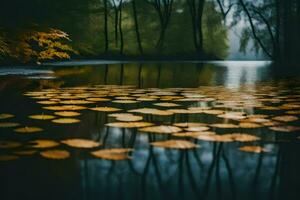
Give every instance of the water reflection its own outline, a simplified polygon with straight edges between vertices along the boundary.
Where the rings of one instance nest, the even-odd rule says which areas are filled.
[[[297,187],[289,189],[289,181],[297,183],[299,160],[295,152],[299,152],[298,141],[299,112],[292,115],[297,118],[287,122],[273,120],[274,116],[287,115],[287,111],[297,111],[299,107],[299,82],[293,83],[281,81],[276,86],[269,82],[265,83],[268,67],[260,66],[256,63],[242,67],[229,64],[205,63],[189,64],[185,63],[135,64],[122,64],[66,67],[62,66],[52,67],[56,80],[41,80],[11,76],[5,76],[0,79],[4,86],[0,94],[1,102],[0,113],[13,113],[16,117],[6,121],[16,121],[25,126],[41,126],[45,131],[41,133],[24,135],[14,132],[13,128],[0,128],[1,140],[17,140],[23,144],[22,148],[28,149],[28,142],[37,139],[49,139],[57,141],[72,138],[84,138],[103,143],[98,149],[123,148],[132,148],[131,159],[119,161],[98,159],[91,154],[92,149],[76,149],[60,143],[59,149],[66,149],[71,155],[67,160],[48,160],[39,156],[40,150],[32,156],[23,156],[13,161],[4,161],[0,163],[1,193],[4,200],[17,199],[87,199],[91,200],[100,198],[111,199],[178,199],[182,200],[199,199],[277,199],[290,191],[298,196]],[[114,127],[106,126],[107,123],[117,121],[106,113],[88,109],[97,107],[116,107],[125,112],[139,108],[155,108],[165,112],[174,109],[171,115],[162,116],[153,114],[133,113],[142,116],[144,121],[159,125],[174,125],[179,122],[201,122],[219,136],[235,133],[242,133],[261,138],[260,140],[246,141],[234,140],[228,143],[223,138],[207,141],[198,138],[186,136],[182,139],[201,146],[200,148],[179,150],[154,147],[150,143],[177,138],[173,134],[160,134],[144,132],[137,128]],[[40,100],[45,98],[61,106],[65,103],[75,104],[79,97],[83,102],[96,95],[107,98],[112,101],[96,102],[87,102],[86,109],[78,111],[82,114],[77,117],[82,123],[61,125],[46,121],[39,121],[28,118],[28,115],[39,114],[54,114],[55,110],[46,110]],[[251,119],[252,114],[264,114],[266,117],[254,117],[255,123],[262,125],[258,128],[243,128],[240,123]],[[261,146],[266,152],[255,153],[239,151],[239,148],[246,145]],[[145,98],[132,104],[119,104],[113,101],[120,98]],[[153,103],[172,102],[180,105],[179,109],[158,107]],[[226,117],[203,111],[209,107],[215,111],[225,113],[234,112],[234,116]],[[212,123],[232,124],[237,127],[229,129],[215,128]],[[283,125],[292,125],[280,127],[286,132],[273,132],[269,126],[278,126]],[[2,148],[0,155],[13,154],[14,150]],[[18,80],[19,84],[12,87],[8,83]],[[267,121],[276,125],[266,125]],[[130,87],[125,85],[134,85],[138,87]],[[244,80],[251,85],[246,86]],[[285,161],[291,165],[284,165]],[[151,96],[154,100],[148,101]],[[190,109],[198,112],[192,113]]]

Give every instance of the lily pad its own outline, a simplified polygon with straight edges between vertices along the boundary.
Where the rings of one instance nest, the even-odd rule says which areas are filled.
[[[47,115],[42,114],[38,115],[31,115],[28,117],[32,119],[43,120],[50,120],[55,118],[55,116],[51,115]]]
[[[153,124],[149,122],[114,122],[106,124],[106,126],[114,127],[123,128],[139,128],[143,127],[152,126]]]
[[[16,127],[20,125],[19,123],[9,122],[0,122],[0,128],[7,128]]]
[[[298,120],[298,117],[291,115],[284,115],[280,116],[277,116],[271,119],[278,121],[285,122],[290,122]]]
[[[59,116],[66,117],[73,117],[81,115],[81,113],[72,111],[58,111],[60,112],[55,112],[54,114]]]
[[[73,139],[69,139],[61,141],[61,143],[65,144],[71,147],[80,148],[93,148],[101,146],[102,144],[98,142],[92,140],[84,139],[80,139],[77,138]]]
[[[43,131],[43,129],[38,127],[29,127],[25,126],[27,127],[23,127],[15,129],[14,130],[15,132],[22,133],[34,133]]]
[[[168,140],[166,141],[152,142],[151,145],[157,147],[165,148],[176,149],[192,149],[197,148],[200,146],[198,145],[197,145],[191,142],[183,140]]]
[[[226,123],[228,124],[212,124],[209,126],[217,128],[228,129],[239,128],[239,126],[234,124]]]
[[[5,113],[1,113],[0,115],[0,119],[5,119],[12,118],[15,116],[13,114]]]
[[[59,160],[65,159],[69,157],[70,157],[70,153],[68,151],[64,150],[46,150],[48,151],[44,151],[40,152],[40,155],[45,158]]]
[[[59,144],[58,142],[51,140],[45,140],[42,139],[38,140],[30,141],[30,143],[33,144],[29,146],[32,148],[50,148],[58,146]]]
[[[6,149],[15,148],[21,146],[22,144],[18,142],[12,141],[0,141],[0,150],[2,148]]]
[[[90,108],[90,110],[101,112],[114,112],[122,110],[122,109],[111,107],[97,107],[93,108]]]
[[[120,148],[116,148],[114,149],[105,149],[91,152],[92,155],[98,158],[109,160],[116,160],[114,161],[122,160],[126,160],[131,158],[128,155],[129,152],[133,151],[133,149],[126,148],[122,149]]]
[[[0,155],[0,161],[10,161],[18,159],[20,157],[13,155]]]
[[[178,132],[181,132],[182,130],[182,129],[175,126],[159,125],[161,126],[155,126],[147,127],[139,129],[139,131],[146,132],[155,133],[166,134],[170,134]]]
[[[277,132],[292,132],[299,131],[300,129],[300,127],[294,126],[275,126],[273,127],[269,127],[269,129]]]
[[[64,124],[71,124],[78,123],[81,121],[79,119],[71,118],[60,118],[52,120],[53,123]]]
[[[239,150],[241,151],[253,153],[257,153],[268,152],[267,150],[262,147],[258,146],[242,146],[244,147],[240,147]]]

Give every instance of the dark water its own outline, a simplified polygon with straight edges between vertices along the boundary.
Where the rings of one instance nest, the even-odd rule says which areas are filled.
[[[85,63],[75,66],[71,63],[48,67],[32,68],[0,69],[0,113],[9,113],[15,116],[0,121],[20,123],[20,127],[41,127],[44,131],[35,133],[16,133],[13,128],[0,128],[1,141],[15,141],[23,145],[13,148],[0,148],[0,196],[1,200],[20,199],[62,199],[66,200],[122,199],[130,200],[139,199],[283,199],[298,199],[300,191],[299,155],[300,149],[297,129],[300,104],[300,83],[297,77],[277,79],[272,75],[269,64],[265,62],[222,62],[218,63],[146,63],[142,64],[118,63],[91,65]],[[161,110],[180,109],[187,110],[191,107],[200,107],[227,112],[242,112],[243,120],[225,119],[212,114],[200,113],[176,113],[164,116],[150,114],[132,113],[143,117],[143,122],[150,122],[156,125],[172,125],[177,122],[201,122],[219,135],[230,133],[243,133],[258,137],[260,140],[247,142],[237,141],[226,142],[218,141],[207,141],[190,137],[177,137],[171,134],[151,133],[134,128],[109,127],[104,124],[117,122],[105,112],[97,112],[87,108],[106,106],[122,109],[121,113],[134,109],[147,107]],[[46,92],[38,96],[52,95],[49,101],[57,101],[57,105],[61,105],[65,94],[80,95],[82,100],[101,94],[110,101],[79,105],[88,107],[78,111],[82,115],[73,118],[79,119],[81,123],[67,124],[59,124],[46,120],[29,119],[29,115],[41,114],[54,115],[55,111],[42,108],[49,105],[38,104],[38,100],[26,95],[33,91]],[[72,138],[83,138],[101,142],[102,146],[89,149],[74,148],[61,143],[57,147],[43,149],[31,147],[30,141],[41,139],[53,140],[57,142]],[[116,161],[97,158],[90,154],[93,151],[113,148],[133,148],[133,152],[129,153],[130,159]],[[216,128],[211,125],[217,123],[239,125],[240,121],[246,121],[254,114],[264,114],[266,119],[274,125],[258,123],[261,128]],[[172,139],[184,140],[201,146],[195,149],[180,149],[155,147],[149,144],[156,141],[165,141]],[[40,153],[52,149],[66,150],[71,154],[68,158],[59,160],[41,157]],[[246,152],[238,149],[244,146],[262,146],[262,153]],[[128,104],[112,102],[125,96],[138,101]],[[283,122],[273,117],[286,115],[294,116],[294,120]],[[156,96],[154,101],[142,101],[137,98],[146,94]],[[178,107],[161,107],[153,104],[162,102],[175,103]],[[24,150],[37,151],[30,155],[17,155]],[[281,131],[272,131],[269,127],[284,127]],[[177,102],[176,97],[184,100]]]

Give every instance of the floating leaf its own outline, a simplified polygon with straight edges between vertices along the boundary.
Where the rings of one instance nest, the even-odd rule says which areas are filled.
[[[133,116],[133,114],[129,113],[112,113],[107,115],[110,117],[122,117]]]
[[[130,110],[127,112],[135,112],[144,114],[148,114],[157,115],[164,116],[173,115],[174,113],[170,111],[165,110],[161,110],[152,108],[142,108],[138,109]]]
[[[45,105],[51,105],[58,104],[58,102],[54,101],[37,101],[37,103]]]
[[[195,131],[196,132],[205,131],[209,130],[209,127],[201,126],[198,127],[194,126],[195,127],[191,127],[185,128],[186,131],[190,131],[191,132]]]
[[[78,123],[81,121],[79,119],[71,118],[60,118],[52,120],[52,122],[62,124],[69,124]]]
[[[188,141],[182,140],[169,140],[165,141],[153,142],[150,144],[156,147],[166,148],[177,149],[193,149],[199,147],[199,145],[197,145]]]
[[[82,114],[77,112],[71,111],[62,111],[58,112],[55,112],[54,114],[59,116],[66,117],[73,117],[81,115]]]
[[[188,137],[197,138],[198,136],[205,135],[214,135],[217,133],[210,131],[203,131],[199,132],[183,132],[171,134],[174,136],[179,137]]]
[[[234,140],[230,137],[225,136],[221,135],[200,135],[198,136],[193,138],[206,141],[219,142],[233,142]]]
[[[115,103],[125,104],[129,104],[138,103],[138,101],[132,100],[113,100],[115,101],[111,101]]]
[[[43,129],[38,127],[26,127],[28,126],[25,127],[14,129],[15,132],[22,133],[32,133],[39,132],[43,131]]]
[[[259,128],[263,127],[263,125],[255,123],[247,122],[242,122],[238,125],[242,128]]]
[[[124,128],[139,128],[143,127],[152,126],[153,124],[149,122],[112,122],[114,123],[109,123],[105,125],[108,126],[113,127]]]
[[[51,140],[45,140],[42,139],[38,140],[30,141],[30,143],[33,144],[29,146],[32,148],[49,148],[58,146],[59,144],[58,142]]]
[[[6,128],[15,127],[21,125],[19,123],[7,122],[0,122],[0,128]]]
[[[256,136],[251,135],[242,133],[234,133],[230,134],[221,135],[224,137],[232,138],[232,140],[241,142],[245,142],[256,141],[260,140],[260,138]]]
[[[217,117],[222,118],[234,120],[241,120],[246,118],[247,117],[243,116],[244,115],[238,112],[230,112],[228,113],[222,114],[217,116]]]
[[[18,142],[12,141],[0,141],[0,148],[8,149],[11,148],[15,148],[21,146],[22,144]]]
[[[281,116],[277,116],[271,119],[283,122],[289,122],[298,120],[298,117],[291,115],[285,115]]]
[[[292,132],[300,130],[300,127],[294,126],[275,126],[273,127],[269,127],[269,129],[274,131],[281,132]]]
[[[239,128],[239,126],[234,124],[228,124],[230,123],[226,124],[211,124],[210,126],[217,128],[222,128],[226,129],[229,128],[227,129],[235,128]]]
[[[5,113],[1,113],[0,115],[0,119],[5,119],[12,118],[15,116],[13,114]]]
[[[292,114],[296,115],[300,115],[300,110],[291,110],[286,112],[288,114],[294,115]]]
[[[0,161],[10,161],[18,159],[20,157],[13,155],[0,155]]]
[[[53,119],[56,117],[52,115],[46,115],[42,114],[40,115],[31,115],[28,117],[32,119],[43,120],[48,120]]]
[[[271,121],[271,120],[263,118],[257,117],[253,117],[246,120],[249,122],[258,123],[267,123]]]
[[[95,102],[101,102],[110,101],[110,99],[106,98],[88,98],[85,100]]]
[[[98,158],[109,160],[126,160],[131,158],[128,155],[129,152],[133,151],[133,149],[121,149],[115,148],[117,149],[105,149],[92,152],[90,153],[93,155]]]
[[[82,110],[87,109],[87,107],[74,105],[64,105],[62,106],[53,106],[43,107],[43,109],[49,110],[62,111],[66,111],[64,110],[69,111]]]
[[[224,111],[222,110],[203,110],[203,113],[213,115],[220,115],[224,113]]]
[[[74,138],[76,139],[69,139],[61,141],[61,143],[63,143],[69,146],[77,148],[93,148],[98,147],[102,144],[100,143],[92,140],[84,139],[80,139]]]
[[[259,146],[242,146],[244,147],[240,147],[239,150],[246,152],[257,153],[268,152],[267,150]]]
[[[70,153],[68,151],[64,150],[46,150],[48,151],[44,151],[40,152],[41,156],[45,158],[51,159],[55,159],[59,160],[68,158],[69,156],[70,158]]]
[[[93,108],[90,108],[90,110],[101,112],[114,112],[119,111],[122,109],[111,107],[97,107]]]
[[[35,154],[37,151],[35,150],[21,150],[19,151],[14,151],[13,153],[17,155],[22,155],[26,156]]]
[[[138,116],[132,115],[130,116],[120,116],[116,118],[116,120],[121,121],[130,122],[139,121],[143,120],[143,117],[142,116]]]
[[[139,129],[139,131],[146,132],[157,133],[166,134],[170,134],[182,131],[182,129],[175,126],[170,126],[163,125],[159,126],[153,126]]]
[[[204,123],[190,122],[185,122],[181,123],[176,123],[172,124],[175,126],[182,127],[195,127],[204,126],[208,125]]]
[[[154,105],[162,107],[174,107],[181,106],[179,104],[171,103],[154,103],[156,104],[152,104]]]
[[[86,104],[90,104],[94,103],[94,102],[83,100],[67,100],[59,102],[62,104],[71,104],[76,105],[79,104],[77,105]]]

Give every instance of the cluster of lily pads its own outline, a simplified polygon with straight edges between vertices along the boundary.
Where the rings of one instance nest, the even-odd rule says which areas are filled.
[[[37,120],[48,120],[55,124],[68,124],[85,123],[76,117],[80,116],[82,110],[104,113],[111,119],[109,123],[104,124],[108,127],[127,129],[137,129],[138,133],[160,134],[169,135],[168,139],[150,143],[154,147],[177,149],[193,149],[199,147],[197,140],[212,142],[253,142],[263,139],[256,134],[246,132],[250,130],[262,130],[267,129],[275,133],[290,133],[300,130],[298,114],[300,116],[300,89],[288,89],[282,86],[271,86],[266,84],[255,87],[245,86],[238,90],[230,89],[220,86],[203,86],[196,88],[167,88],[163,89],[155,88],[140,89],[133,86],[103,85],[98,85],[87,87],[74,87],[54,89],[45,89],[38,91],[30,91],[23,94],[33,99],[45,110],[53,111],[53,114],[37,113],[28,117]],[[62,140],[60,143],[52,140],[35,140],[28,145],[34,149],[44,149],[56,147],[61,143],[76,148],[95,148],[101,146],[100,142],[79,138]],[[27,126],[22,126],[18,123],[4,120],[15,117],[13,114],[4,113],[0,115],[0,128],[14,128],[14,132],[25,134],[43,131],[41,127]],[[130,159],[129,153],[134,149],[102,149],[90,152],[93,156],[104,159],[113,160]],[[56,149],[40,151],[41,156],[52,159],[64,159],[70,156],[69,151]],[[182,120],[178,121],[173,120],[176,115],[182,115],[186,116],[195,115],[212,118],[211,122]],[[0,160],[16,159],[18,155],[25,155],[34,154],[36,150],[14,151],[14,155],[0,155]],[[256,145],[249,145],[238,148],[242,151],[258,153],[268,151],[264,148]],[[0,148],[16,148],[23,144],[12,141],[0,141]],[[155,117],[167,118],[162,123],[156,121]],[[222,133],[225,129],[229,133]]]

